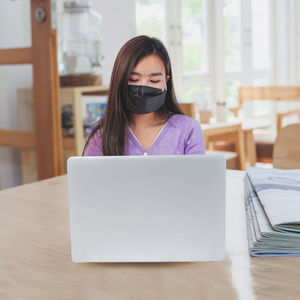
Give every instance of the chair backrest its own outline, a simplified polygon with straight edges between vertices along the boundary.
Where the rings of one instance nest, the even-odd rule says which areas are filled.
[[[192,118],[196,118],[196,104],[193,102],[189,103],[179,103],[179,105],[183,113],[188,116]]]
[[[200,122],[202,124],[208,124],[210,122],[210,118],[213,117],[213,111],[211,110],[199,110]]]
[[[287,117],[294,115],[298,115],[300,119],[300,86],[241,86],[239,90],[239,103],[238,107],[230,109],[237,118],[239,110],[243,108],[243,103],[246,101],[261,100],[270,101],[274,101],[278,104],[280,103],[276,101],[285,102],[289,102],[294,108],[289,107],[282,112],[275,111],[276,125],[277,132],[281,128],[283,123],[283,119],[288,119]]]
[[[273,164],[274,168],[285,169],[300,169],[300,123],[296,124],[292,124],[285,127],[281,128],[278,134],[274,145],[273,154]]]
[[[287,112],[277,114],[277,131],[278,133],[282,126],[283,127],[284,118],[291,116],[293,117],[297,116],[298,118],[299,119],[295,122],[288,122],[291,123],[296,123],[300,122],[300,109],[295,109]],[[287,125],[289,125],[288,123]]]
[[[239,105],[241,108],[243,101],[256,100],[283,100],[300,101],[300,86],[262,86],[258,87],[252,86],[241,86],[239,90]]]
[[[231,109],[235,116],[238,116],[238,112],[243,106],[243,101],[260,100],[273,100],[277,101],[281,100],[290,101],[300,101],[300,86],[241,86],[239,90],[239,103],[237,107]]]

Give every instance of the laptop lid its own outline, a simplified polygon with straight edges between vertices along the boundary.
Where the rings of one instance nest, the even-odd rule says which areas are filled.
[[[154,262],[177,261],[218,261],[223,259],[225,255],[225,162],[224,156],[216,155],[195,155],[181,156],[147,156],[73,157],[68,159],[68,182],[70,213],[72,260],[76,262]]]

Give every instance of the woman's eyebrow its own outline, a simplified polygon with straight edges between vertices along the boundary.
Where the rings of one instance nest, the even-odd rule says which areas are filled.
[[[156,73],[152,73],[149,75],[147,76],[162,76],[164,75],[160,72],[154,72]],[[137,72],[132,71],[131,74],[132,75],[138,75],[140,76],[143,75]]]

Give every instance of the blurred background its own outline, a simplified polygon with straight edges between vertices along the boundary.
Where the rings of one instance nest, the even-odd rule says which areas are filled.
[[[114,61],[119,50],[126,41],[139,34],[144,34],[159,38],[164,42],[170,54],[173,70],[176,94],[180,103],[195,103],[198,110],[215,112],[217,103],[225,103],[228,117],[232,115],[230,109],[238,106],[238,95],[240,86],[300,86],[300,1],[294,0],[151,0],[69,1],[57,0],[51,1],[51,13],[47,12],[47,17],[51,16],[51,28],[57,32],[57,66],[60,77],[60,86],[65,87],[69,85],[62,80],[69,80],[68,75],[89,73],[100,76],[101,80],[97,85],[108,86]],[[34,125],[30,92],[33,86],[33,67],[29,64],[0,64],[0,129],[5,130],[34,130]],[[37,0],[2,0],[0,6],[0,49],[23,48],[32,46],[31,4]],[[34,152],[25,154],[22,149],[0,145],[0,189],[36,180],[38,175],[26,175],[25,164],[31,161],[31,168],[36,168]],[[105,113],[105,92],[95,95],[82,95],[82,115],[84,130],[88,130],[93,122]],[[74,135],[72,124],[68,127],[68,120],[72,122],[72,109],[67,105],[61,105],[63,136]],[[72,39],[80,34],[85,35],[85,43],[90,42],[92,46],[88,48],[89,62],[82,58],[80,45],[74,46]],[[255,103],[244,113],[253,114],[270,109],[270,103]],[[73,47],[78,53],[76,62],[67,51]],[[74,20],[74,13],[78,15]]]

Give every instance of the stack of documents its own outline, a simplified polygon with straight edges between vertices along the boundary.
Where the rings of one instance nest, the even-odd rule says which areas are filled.
[[[256,256],[300,256],[300,170],[284,170],[248,167],[244,181],[245,189],[245,202],[249,249],[251,255]]]

